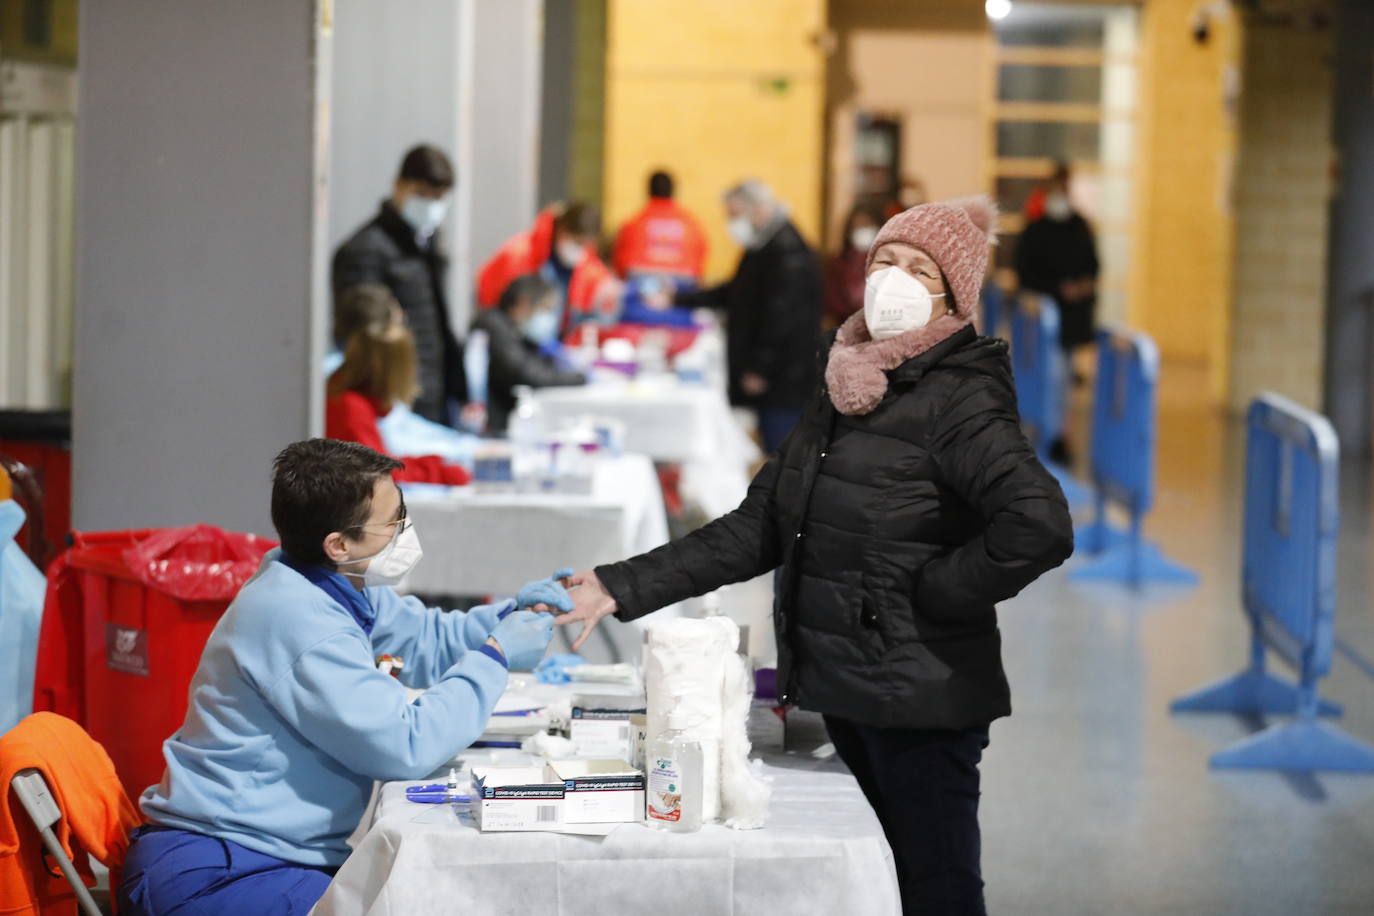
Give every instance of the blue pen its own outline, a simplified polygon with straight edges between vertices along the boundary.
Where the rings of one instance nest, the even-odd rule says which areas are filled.
[[[450,786],[435,783],[427,785],[406,787],[405,794],[408,801],[425,804],[440,804],[448,802],[457,803],[464,803],[473,801],[473,796],[456,793]]]

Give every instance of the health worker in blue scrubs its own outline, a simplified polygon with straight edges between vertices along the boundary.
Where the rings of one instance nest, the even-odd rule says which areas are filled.
[[[512,669],[530,669],[542,658],[552,635],[552,607],[573,607],[555,578],[530,583],[515,601],[452,612],[429,608],[393,588],[421,557],[419,541],[392,475],[401,462],[354,443],[312,438],[286,447],[274,460],[271,515],[282,546],[270,552],[213,629],[192,682],[184,726],[164,742],[165,776],[139,799],[149,825],[136,829],[117,896],[124,916],[176,914],[306,914],[350,852],[345,842],[362,817],[375,780],[416,780],[431,774],[480,737]],[[376,660],[384,654],[405,659],[399,680],[378,670]],[[416,702],[407,703],[406,687],[428,688]]]

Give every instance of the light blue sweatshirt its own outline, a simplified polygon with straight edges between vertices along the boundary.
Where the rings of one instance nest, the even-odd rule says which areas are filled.
[[[506,604],[446,613],[382,586],[364,592],[376,614],[370,639],[348,609],[280,560],[274,549],[233,601],[210,635],[191,686],[184,726],[164,743],[165,772],[161,783],[146,790],[139,802],[150,822],[219,837],[285,860],[310,865],[339,866],[349,854],[345,841],[362,816],[374,780],[418,779],[427,776],[480,736],[508,679],[505,664],[480,650]],[[376,655],[402,656],[405,665],[400,682],[375,668]],[[422,697],[408,704],[402,685],[429,689]]]

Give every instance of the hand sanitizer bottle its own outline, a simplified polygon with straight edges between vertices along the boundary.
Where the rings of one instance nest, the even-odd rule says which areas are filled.
[[[646,762],[649,766],[647,801],[647,822],[651,827],[674,832],[696,832],[702,827],[704,760],[700,743],[684,734],[686,724],[682,713],[676,712],[668,716],[668,728],[653,742]]]

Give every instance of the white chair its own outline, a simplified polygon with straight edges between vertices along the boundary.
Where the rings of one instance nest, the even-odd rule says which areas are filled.
[[[63,816],[40,770],[33,768],[27,768],[19,771],[13,778],[11,784],[15,794],[35,825],[49,854],[56,861],[64,876],[73,889],[84,916],[102,916],[102,912],[58,840],[52,828]]]

